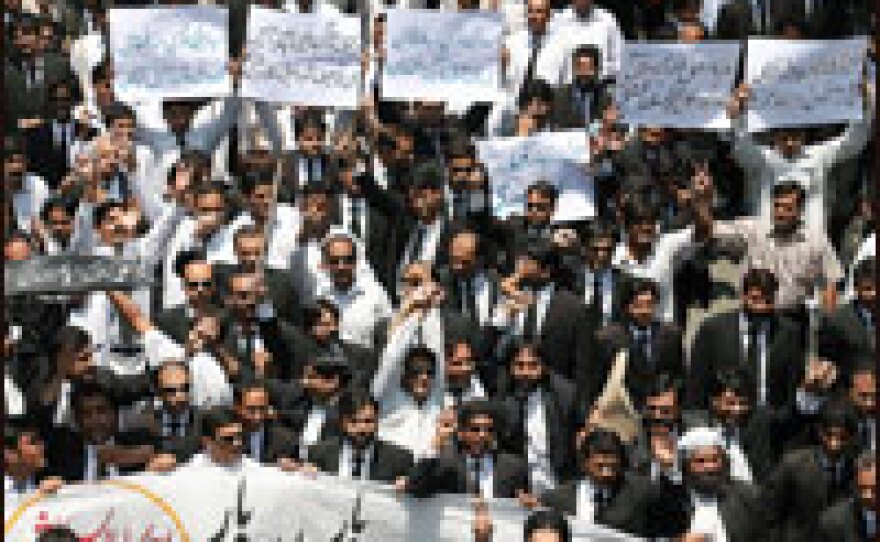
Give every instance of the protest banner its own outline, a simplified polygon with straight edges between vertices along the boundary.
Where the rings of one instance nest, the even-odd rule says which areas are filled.
[[[750,88],[750,94],[746,119],[748,130],[754,132],[779,127],[834,123],[862,118],[863,110],[860,83],[867,47],[864,37],[841,40],[804,40],[750,39],[747,46],[748,58],[745,79]]]
[[[292,13],[251,6],[248,23],[245,60],[241,85],[241,96],[275,102],[285,102],[308,106],[323,106],[355,109],[358,104],[361,82],[361,22],[358,18],[329,15]]]
[[[396,9],[387,11],[385,57],[382,75],[382,97],[386,99],[411,100],[426,100],[458,103],[493,102],[499,92],[500,78],[500,61],[503,23],[501,15],[487,12],[439,12],[432,10],[415,10]]]
[[[111,9],[108,11],[110,52],[114,71],[114,91],[119,101],[132,102],[173,98],[200,98],[229,96],[233,84],[228,69],[228,14],[227,9],[207,6],[179,6],[178,7]]]
[[[616,101],[619,106],[622,121],[628,124],[659,126],[675,128],[727,129],[730,125],[726,109],[734,84],[739,59],[740,43],[733,42],[695,43],[696,44],[629,42],[624,45],[621,72],[616,81]]]
[[[28,294],[58,294],[81,293],[102,290],[119,290],[134,289],[149,286],[150,278],[139,262],[107,257],[80,255],[54,255],[36,257],[27,260],[6,262],[4,281],[4,296]]]
[[[185,467],[166,475],[149,474],[112,479],[98,484],[78,484],[63,488],[55,495],[18,500],[6,495],[4,533],[8,540],[33,541],[38,533],[54,525],[64,525],[73,530],[81,540],[146,540],[174,542],[267,541],[277,542],[352,541],[401,542],[415,540],[422,542],[458,542],[472,539],[473,504],[469,496],[445,495],[427,499],[416,499],[398,494],[393,487],[367,482],[357,482],[321,475],[286,474],[272,467],[256,466],[237,469],[207,466]],[[491,499],[488,503],[493,525],[493,539],[514,542],[523,541],[523,524],[528,513],[514,500]],[[571,521],[573,539],[613,541],[635,539],[584,521]]]
[[[581,130],[557,132],[540,132],[528,137],[512,137],[488,139],[477,142],[478,158],[486,166],[491,184],[493,215],[503,219],[513,214],[520,214],[524,211],[527,187],[539,180],[544,180],[553,184],[558,188],[560,196],[554,221],[568,221],[595,217],[594,189],[592,180],[587,174],[585,169],[590,157],[587,135]]]

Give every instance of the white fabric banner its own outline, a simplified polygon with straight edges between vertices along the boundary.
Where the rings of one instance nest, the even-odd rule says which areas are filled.
[[[6,500],[4,532],[7,540],[30,542],[43,530],[52,525],[66,525],[82,540],[132,540],[177,542],[266,541],[298,542],[339,540],[388,542],[416,540],[423,542],[456,542],[472,540],[473,504],[467,496],[444,495],[422,500],[401,496],[391,487],[368,482],[359,483],[328,476],[310,476],[283,473],[275,468],[255,465],[233,470],[204,465],[184,467],[168,475],[144,475],[118,478],[95,485],[71,485],[48,497],[27,499],[17,503]],[[494,530],[493,539],[508,542],[521,542],[523,526],[527,513],[516,501],[495,500],[488,502]],[[634,538],[585,522],[571,521],[576,540],[630,540]]]
[[[500,61],[503,25],[501,15],[488,12],[438,12],[434,10],[417,10],[396,9],[387,11],[385,64],[383,68],[381,92],[384,99],[427,100],[459,103],[492,102],[498,97],[500,81]]]
[[[779,127],[832,123],[862,119],[863,110],[860,84],[867,48],[865,37],[841,40],[810,40],[796,41],[768,39],[749,39],[748,44],[748,59],[745,78],[750,88],[747,116],[748,131],[759,131]]]
[[[619,105],[622,121],[628,124],[662,126],[677,128],[727,129],[730,124],[725,110],[734,85],[739,58],[740,46],[738,42],[719,42],[694,44],[627,42],[624,46],[621,72],[616,83],[616,101]]]
[[[528,186],[539,180],[544,180],[555,185],[560,192],[554,221],[558,222],[591,218],[596,216],[593,179],[586,171],[586,165],[589,161],[589,141],[584,130],[556,132],[542,132],[526,137],[493,138],[477,142],[478,157],[486,167],[491,182],[493,214],[502,219],[514,214],[522,214],[525,208],[526,192]]]
[[[241,96],[275,102],[287,102],[300,105],[357,108],[361,83],[361,22],[358,18],[329,15],[292,13],[251,6],[248,23],[246,47],[247,57],[244,64],[241,88]]]
[[[232,82],[228,69],[228,11],[224,8],[205,6],[183,6],[179,7],[116,9],[108,10],[110,49],[114,72],[114,89],[118,99],[128,103],[169,98],[199,98],[228,96],[231,92]]]

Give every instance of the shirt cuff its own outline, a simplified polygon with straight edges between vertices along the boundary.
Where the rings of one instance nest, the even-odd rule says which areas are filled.
[[[799,387],[796,391],[796,404],[798,411],[804,414],[815,414],[819,409],[824,400],[824,398],[819,395],[807,391]]]

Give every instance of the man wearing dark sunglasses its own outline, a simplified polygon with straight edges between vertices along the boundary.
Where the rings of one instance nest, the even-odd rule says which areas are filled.
[[[391,317],[392,311],[391,301],[388,295],[359,257],[355,241],[348,233],[340,232],[329,236],[322,245],[321,275],[318,282],[317,293],[318,298],[331,300],[339,309],[341,318],[339,324],[340,338],[366,348],[376,348],[374,337],[378,326]]]
[[[216,301],[215,273],[214,266],[201,251],[187,250],[179,253],[174,265],[174,272],[182,279],[185,303],[159,312],[155,318],[156,327],[180,344],[185,344],[188,334],[196,319],[210,306]]]
[[[206,411],[202,419],[202,433],[201,438],[202,452],[194,456],[188,465],[194,467],[213,466],[236,471],[246,468],[253,468],[258,464],[243,454],[244,444],[244,434],[242,426],[233,410],[228,407],[214,407]]]

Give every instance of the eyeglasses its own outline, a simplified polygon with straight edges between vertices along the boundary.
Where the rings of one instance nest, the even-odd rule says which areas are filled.
[[[526,209],[531,210],[544,210],[552,208],[554,204],[541,202],[539,203],[526,203]]]
[[[213,439],[217,442],[229,445],[239,444],[243,443],[243,433],[234,433],[236,434],[218,435]]]
[[[200,289],[204,288],[205,289],[209,288],[213,286],[213,281],[209,280],[203,281],[186,281],[186,287],[192,289]]]
[[[352,254],[352,255],[341,256],[335,257],[331,256],[327,256],[326,259],[327,263],[331,265],[350,264],[356,263],[356,256]]]
[[[191,388],[190,384],[185,384],[180,386],[173,386],[161,387],[160,390],[161,394],[170,395],[177,393],[188,393]]]

